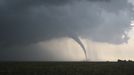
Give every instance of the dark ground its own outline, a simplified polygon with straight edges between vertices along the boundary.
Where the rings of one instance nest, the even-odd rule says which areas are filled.
[[[0,62],[0,75],[134,75],[134,63],[132,62]]]

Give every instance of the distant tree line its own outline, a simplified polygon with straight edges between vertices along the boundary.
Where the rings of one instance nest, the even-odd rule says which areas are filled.
[[[117,63],[118,62],[134,62],[131,60],[124,60],[118,59]]]

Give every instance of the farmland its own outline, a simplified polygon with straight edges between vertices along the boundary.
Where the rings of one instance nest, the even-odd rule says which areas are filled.
[[[134,75],[134,63],[132,62],[0,62],[0,75]]]

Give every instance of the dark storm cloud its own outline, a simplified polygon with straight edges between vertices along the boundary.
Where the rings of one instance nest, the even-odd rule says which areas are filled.
[[[110,0],[109,2],[105,1],[100,1],[94,0],[96,1],[84,0],[34,0],[1,0],[0,7],[0,43],[1,47],[15,45],[22,45],[39,42],[39,41],[46,40],[53,38],[63,37],[65,36],[69,36],[73,34],[76,35],[76,34],[80,36],[80,37],[89,38],[95,41],[111,43],[122,43],[128,40],[126,36],[123,40],[122,37],[123,34],[127,35],[123,32],[126,30],[129,30],[130,26],[129,25],[130,20],[132,11],[130,10],[132,5],[128,3],[127,0]]]

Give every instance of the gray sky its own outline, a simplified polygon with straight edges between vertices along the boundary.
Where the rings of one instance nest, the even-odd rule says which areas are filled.
[[[84,43],[82,44],[86,45],[90,45],[89,46],[88,50],[89,60],[99,60],[100,55],[99,57],[98,52],[100,52],[91,48],[94,46],[98,46],[101,44],[94,44],[94,42],[100,43],[103,44],[105,43],[116,46],[126,43],[127,45],[129,40],[128,34],[131,29],[131,25],[130,24],[133,19],[133,8],[132,3],[127,1],[128,0],[11,0],[1,0],[0,3],[0,51],[1,49],[0,56],[0,60],[79,60],[83,60],[84,58],[83,53],[77,42],[73,40],[72,36],[81,38],[81,40],[89,40],[93,42],[92,43],[88,41],[88,44]],[[79,56],[81,57],[78,59],[76,58]],[[58,43],[62,43],[61,45]],[[113,49],[113,51],[115,50],[117,49]],[[76,49],[78,50],[73,50]]]

